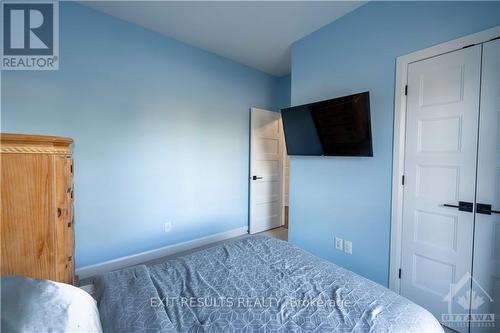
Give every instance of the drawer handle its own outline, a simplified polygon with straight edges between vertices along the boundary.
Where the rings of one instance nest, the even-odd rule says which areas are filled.
[[[469,202],[467,202],[459,201],[459,203],[458,205],[446,204],[442,205],[445,207],[452,208],[456,208],[460,211],[469,212],[473,212],[473,203]]]
[[[72,260],[72,256],[68,256],[68,261],[71,261]]]
[[[490,215],[493,213],[496,214],[500,214],[500,211],[497,211],[492,209],[492,205],[488,204],[485,204],[477,203],[476,208],[477,213],[481,214]]]

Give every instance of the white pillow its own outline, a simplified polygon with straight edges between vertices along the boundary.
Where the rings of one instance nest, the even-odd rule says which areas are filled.
[[[96,301],[86,292],[72,285],[46,280],[40,280],[17,276],[3,276],[1,280],[1,332],[102,332]]]

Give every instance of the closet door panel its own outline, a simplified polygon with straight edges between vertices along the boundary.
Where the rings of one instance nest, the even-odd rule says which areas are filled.
[[[468,310],[461,307],[457,302],[460,297],[467,297],[470,289],[466,283],[461,283],[463,277],[467,278],[472,268],[473,231],[474,213],[443,205],[445,204],[458,205],[459,201],[474,202],[476,183],[476,166],[480,89],[481,59],[481,46],[477,45],[413,63],[408,65],[408,85],[403,218],[402,235],[401,294],[430,311],[441,322],[462,333],[468,333],[467,322],[454,323],[446,314],[469,314]],[[453,284],[460,284],[461,288],[452,289]]]
[[[500,211],[500,40],[496,40],[483,44],[482,69],[478,157],[477,188],[477,203],[490,204],[493,210]],[[480,317],[475,317],[483,320],[471,323],[471,332],[478,332],[491,333],[500,331],[500,214],[494,214],[489,215],[476,212],[473,269],[474,280],[473,285],[473,294],[471,298],[471,311],[473,315],[488,314],[494,314],[496,322],[489,322]]]

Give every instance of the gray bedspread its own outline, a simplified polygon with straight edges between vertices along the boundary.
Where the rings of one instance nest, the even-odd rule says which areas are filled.
[[[308,253],[288,243],[264,236],[251,236],[180,257],[152,266],[141,265],[103,275],[96,280],[97,294],[102,326],[105,332],[418,332],[443,332],[437,320],[426,310],[380,285]]]

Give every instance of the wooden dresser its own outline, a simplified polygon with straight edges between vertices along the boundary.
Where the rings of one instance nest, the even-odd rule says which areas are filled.
[[[1,167],[1,275],[12,274],[52,280],[73,284],[74,280],[74,242],[73,219],[73,166],[70,146],[73,142],[72,138],[49,136],[13,134],[1,133]]]

